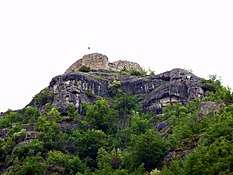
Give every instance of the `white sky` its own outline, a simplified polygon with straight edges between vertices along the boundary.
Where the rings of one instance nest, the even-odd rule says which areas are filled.
[[[45,87],[49,85],[50,80],[55,76],[61,74],[75,61],[88,53],[87,47],[91,46],[91,52],[97,52],[108,55],[110,61],[114,61],[120,59],[124,59],[137,62],[145,68],[150,68],[157,73],[169,70],[173,68],[181,68],[192,69],[194,74],[201,77],[207,78],[209,74],[216,74],[221,77],[224,84],[233,87],[232,75],[233,71],[233,67],[231,63],[233,56],[233,0],[197,0],[193,1],[189,0],[165,0],[161,1],[151,0],[123,0],[62,0],[42,0],[38,1],[34,0],[0,0],[0,111],[4,111],[8,109],[18,109],[23,107],[30,102],[33,96]]]

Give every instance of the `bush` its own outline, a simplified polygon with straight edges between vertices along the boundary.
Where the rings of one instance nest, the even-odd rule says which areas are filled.
[[[47,103],[52,102],[52,101],[54,97],[53,91],[52,93],[48,88],[46,88],[44,89],[38,94],[34,97],[34,99],[37,107],[38,106],[42,106],[46,104]]]
[[[112,96],[114,96],[121,92],[120,85],[121,87],[121,83],[120,80],[115,80],[110,84],[108,85],[108,89],[109,89],[111,97]]]
[[[128,72],[130,72],[130,75],[135,76],[142,76],[142,72],[135,69],[132,69]]]
[[[90,67],[89,67],[85,65],[84,65],[78,70],[81,72],[90,72]]]

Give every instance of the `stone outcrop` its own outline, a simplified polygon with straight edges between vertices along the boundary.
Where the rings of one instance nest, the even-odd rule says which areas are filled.
[[[114,80],[120,81],[120,88],[126,92],[135,95],[143,95],[143,98],[141,100],[141,104],[145,110],[155,111],[160,114],[163,107],[169,104],[179,103],[186,104],[190,100],[197,98],[201,98],[204,96],[204,92],[201,86],[201,79],[193,74],[185,70],[181,69],[173,69],[173,70],[165,72],[161,74],[152,76],[145,77],[135,76],[114,76],[110,74],[106,73],[91,72],[87,74],[80,72],[65,74],[54,77],[50,83],[49,90],[55,94],[52,105],[60,108],[62,112],[65,112],[67,107],[69,103],[73,103],[78,109],[81,103],[91,101],[89,97],[91,93],[93,96],[106,97],[110,96],[110,91],[109,87]]]
[[[193,100],[196,98],[203,98],[204,96],[204,92],[202,88],[201,87],[201,79],[193,74],[185,70],[181,69],[173,69],[173,70],[157,75],[154,76],[155,79],[163,80],[163,82],[149,93],[147,94],[143,104],[145,109],[152,110],[159,110],[163,107],[169,104],[173,104],[179,102],[183,104],[187,104],[187,101]]]
[[[54,77],[50,83],[49,88],[55,95],[52,105],[61,109],[62,112],[65,112],[67,107],[69,103],[73,103],[77,109],[78,107],[79,109],[80,104],[85,102],[89,102],[88,94],[94,94],[98,96],[108,96],[108,82],[100,79],[77,72],[77,73],[70,74],[66,74]]]
[[[159,131],[169,128],[171,126],[169,126],[167,121],[163,121],[163,122],[156,124],[155,127],[156,130]]]
[[[78,60],[74,63],[66,70],[65,74],[73,73],[74,72],[78,72],[80,68],[84,65],[90,67],[91,70],[106,70],[119,71],[123,69],[129,70],[131,69],[135,69],[141,71],[142,69],[138,63],[127,61],[123,61],[121,60],[110,63],[107,56],[99,53],[91,53],[93,54],[88,54],[83,56],[82,58]]]
[[[5,128],[1,130],[0,131],[0,138],[5,139],[7,134],[9,130],[9,128]]]
[[[122,75],[110,69],[120,69],[124,68],[128,69],[132,68],[141,69],[140,64],[124,61],[118,61],[111,63],[109,63],[107,56],[97,53],[86,55],[81,59],[76,62],[67,69],[66,73],[55,77],[51,81],[48,90],[55,96],[48,100],[54,106],[59,108],[61,112],[65,114],[69,103],[73,103],[76,108],[80,110],[80,103],[93,102],[100,97],[109,97],[112,95],[111,91],[114,86],[114,82],[118,82],[117,88],[121,89],[125,92],[133,95],[137,95],[141,105],[145,111],[153,111],[158,114],[162,112],[163,107],[171,104],[180,103],[185,104],[189,101],[199,98],[203,98],[205,94],[203,88],[201,79],[190,72],[182,69],[177,68],[160,74],[142,77],[143,76],[136,76]],[[90,66],[93,70],[87,73],[79,72],[78,68],[83,65]],[[37,105],[33,101],[29,105]],[[40,108],[41,112],[43,112],[43,104]]]

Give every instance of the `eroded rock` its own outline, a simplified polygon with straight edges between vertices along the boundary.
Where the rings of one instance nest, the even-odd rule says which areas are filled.
[[[144,108],[148,110],[155,110],[153,111],[161,112],[161,108],[169,104],[173,104],[179,102],[186,105],[187,101],[193,100],[197,98],[203,98],[204,96],[204,92],[201,87],[201,79],[193,74],[185,70],[181,69],[174,69],[172,70],[155,76],[155,78],[163,80],[163,82],[156,88],[151,92],[147,94],[143,104]]]

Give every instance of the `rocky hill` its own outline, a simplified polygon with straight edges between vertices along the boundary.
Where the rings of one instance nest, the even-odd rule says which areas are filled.
[[[176,68],[166,72],[156,75],[152,72],[148,73],[136,63],[125,61],[118,61],[110,63],[106,55],[95,53],[84,56],[69,67],[64,74],[54,77],[48,86],[35,95],[33,99],[25,108],[15,111],[10,110],[0,114],[0,174],[8,175],[15,174],[24,174],[99,175],[110,174],[133,175],[138,174],[142,175],[199,174],[232,174],[233,170],[233,116],[233,95],[231,90],[222,86],[220,81],[214,75],[208,80],[199,77],[186,70]]]
[[[69,103],[73,103],[78,109],[81,103],[86,102],[90,102],[93,98],[89,98],[90,93],[98,97],[107,97],[111,96],[112,88],[120,89],[127,93],[134,95],[137,95],[143,108],[146,110],[154,111],[160,113],[163,106],[180,102],[185,105],[189,101],[198,98],[203,98],[205,91],[202,86],[201,79],[190,72],[178,68],[156,75],[144,76],[127,74],[129,75],[120,74],[122,70],[128,71],[133,70],[140,72],[142,69],[139,64],[126,61],[118,61],[111,63],[109,63],[107,56],[96,53],[95,53],[84,56],[69,67],[63,75],[56,76],[52,79],[48,88],[49,91],[54,94],[54,98],[49,100],[52,100],[52,105],[59,108],[64,113]],[[84,65],[91,68],[89,72],[82,72],[78,70]],[[119,83],[114,87],[115,82]],[[30,105],[36,102],[33,100]]]

